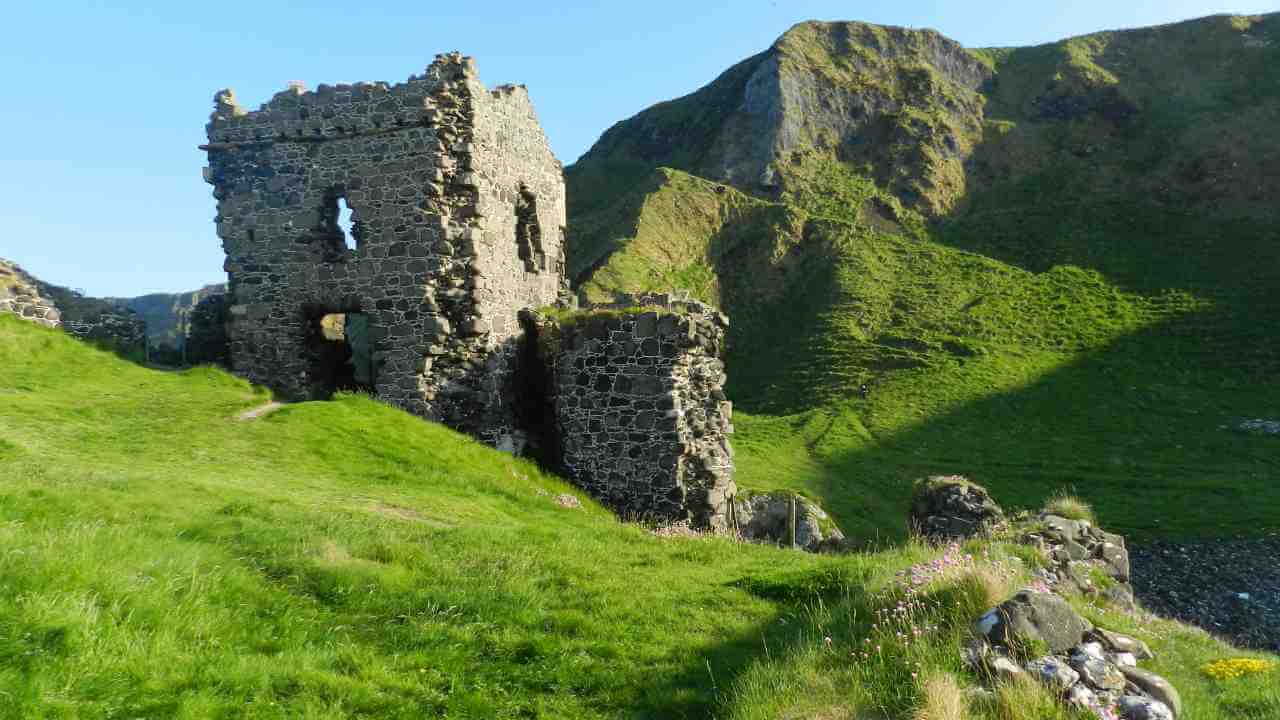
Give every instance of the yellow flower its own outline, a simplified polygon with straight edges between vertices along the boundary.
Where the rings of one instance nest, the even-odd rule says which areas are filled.
[[[1246,658],[1232,658],[1215,661],[1207,664],[1201,669],[1209,676],[1217,680],[1228,680],[1240,678],[1246,675],[1266,672],[1274,667],[1274,662],[1260,659]]]

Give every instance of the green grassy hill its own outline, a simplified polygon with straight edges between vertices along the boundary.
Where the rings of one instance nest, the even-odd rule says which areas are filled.
[[[880,519],[907,496],[909,479],[926,472],[959,472],[975,477],[1009,502],[1032,506],[1065,487],[1095,503],[1104,523],[1140,538],[1266,533],[1280,527],[1280,456],[1274,440],[1223,431],[1239,418],[1280,414],[1280,349],[1280,235],[1276,223],[1280,149],[1280,15],[1208,18],[1159,28],[1103,33],[1033,48],[967,51],[933,33],[846,23],[804,23],[700,92],[653,108],[614,127],[569,173],[571,270],[585,296],[683,287],[730,314],[729,393],[738,408],[739,483],[750,488],[790,487],[816,496],[856,536],[874,538],[901,532]],[[770,186],[738,179],[763,146],[777,181]]]
[[[872,628],[873,617],[902,599],[894,574],[941,552],[911,545],[846,556],[822,556],[708,538],[662,537],[619,521],[590,501],[569,509],[554,499],[573,490],[529,464],[360,396],[290,406],[248,421],[239,417],[268,400],[263,392],[210,367],[168,373],[140,367],[59,334],[3,315],[0,328],[0,545],[0,718],[655,718],[902,717],[924,701],[920,681],[946,673],[969,685],[956,652],[974,616],[1022,576],[1015,568],[994,588],[987,576],[1025,553],[1009,546],[973,547],[978,567],[930,583],[927,598],[938,601],[911,620],[938,628],[910,647],[895,646],[892,628]],[[1266,718],[1280,712],[1274,672],[1240,680],[1214,681],[1197,670],[1203,662],[1241,654],[1184,625],[1081,606],[1096,621],[1144,637],[1160,655],[1153,668],[1175,682],[1189,706],[1188,718]],[[1070,718],[1046,700],[1014,695],[972,707],[973,718]],[[872,664],[850,655],[870,639],[885,648]]]

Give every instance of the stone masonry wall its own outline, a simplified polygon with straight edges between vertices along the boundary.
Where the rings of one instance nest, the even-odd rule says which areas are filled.
[[[737,492],[732,479],[731,408],[722,391],[725,378],[721,353],[728,322],[724,315],[700,303],[661,296],[646,296],[624,305],[582,311],[558,323],[543,317],[538,321],[539,349],[552,382],[560,461],[568,478],[623,515],[670,521],[688,520],[698,527],[725,530],[728,499]]]
[[[514,356],[520,308],[550,305],[564,289],[562,235],[565,217],[562,175],[523,88],[503,87],[488,93],[478,80],[472,60],[456,54],[438,57],[425,73],[400,84],[321,85],[314,93],[291,87],[253,113],[240,109],[230,91],[219,92],[208,128],[209,180],[218,201],[217,228],[226,253],[231,295],[228,329],[233,370],[294,400],[318,397],[323,391],[314,345],[317,317],[326,313],[362,313],[368,315],[376,396],[418,415],[444,422],[498,445],[512,430],[511,411],[502,394]],[[337,222],[339,201],[352,209],[354,250],[348,248]],[[522,257],[520,235],[538,238],[539,250],[531,263]]]
[[[82,339],[101,342],[119,351],[140,356],[145,352],[146,325],[144,320],[131,311],[110,300],[88,297],[77,291],[44,282],[30,275],[14,263],[0,259],[0,312],[12,313],[24,319],[52,328],[60,328]]]
[[[51,328],[61,327],[61,316],[53,301],[42,296],[39,289],[40,283],[16,264],[0,259],[0,312],[13,314],[23,319]]]

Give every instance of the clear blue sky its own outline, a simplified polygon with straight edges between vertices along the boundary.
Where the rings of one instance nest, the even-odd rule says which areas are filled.
[[[854,20],[936,29],[968,46],[1036,44],[1094,31],[1154,24],[1225,12],[1273,12],[1280,2],[1184,0],[1079,0],[1072,2],[1000,2],[772,0],[645,0],[641,2],[308,2],[73,2],[20,0],[5,13],[7,31],[0,52],[6,90],[0,109],[0,257],[15,260],[43,279],[103,296],[186,290],[224,279],[221,248],[213,230],[214,201],[199,174],[206,158],[198,149],[216,89],[231,86],[244,106],[254,108],[295,79],[314,87],[321,82],[400,81],[423,69],[437,53],[456,49],[477,58],[482,79],[489,86],[510,82],[527,84],[558,157],[569,165],[610,125],[656,102],[695,91],[728,66],[769,46],[786,28],[805,19]]]

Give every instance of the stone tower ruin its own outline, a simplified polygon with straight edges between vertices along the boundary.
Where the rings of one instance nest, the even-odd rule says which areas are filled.
[[[231,366],[241,375],[290,399],[323,399],[338,389],[359,389],[425,418],[441,421],[499,446],[512,443],[513,414],[507,389],[516,355],[519,309],[552,305],[567,288],[564,276],[565,193],[562,173],[523,86],[503,86],[488,92],[479,81],[472,59],[456,54],[438,56],[425,73],[400,84],[372,83],[322,85],[310,93],[295,84],[252,113],[240,108],[230,90],[219,91],[209,125],[205,179],[213,185],[230,293],[227,328]],[[340,220],[344,208],[350,211],[349,229]]]
[[[240,108],[230,90],[218,92],[208,132],[206,180],[213,185],[230,289],[222,307],[209,309],[212,316],[225,319],[231,369],[291,400],[324,399],[340,388],[363,390],[419,416],[447,424],[506,450],[524,449],[622,513],[724,529],[733,493],[729,406],[723,394],[722,344],[727,318],[700,303],[664,296],[625,299],[623,305],[571,312],[564,266],[565,191],[562,174],[523,87],[504,86],[490,92],[479,83],[472,60],[456,54],[439,56],[423,75],[391,87],[383,83],[289,88],[252,113]],[[342,226],[343,208],[350,211],[350,227]],[[558,302],[556,313],[536,312]]]

